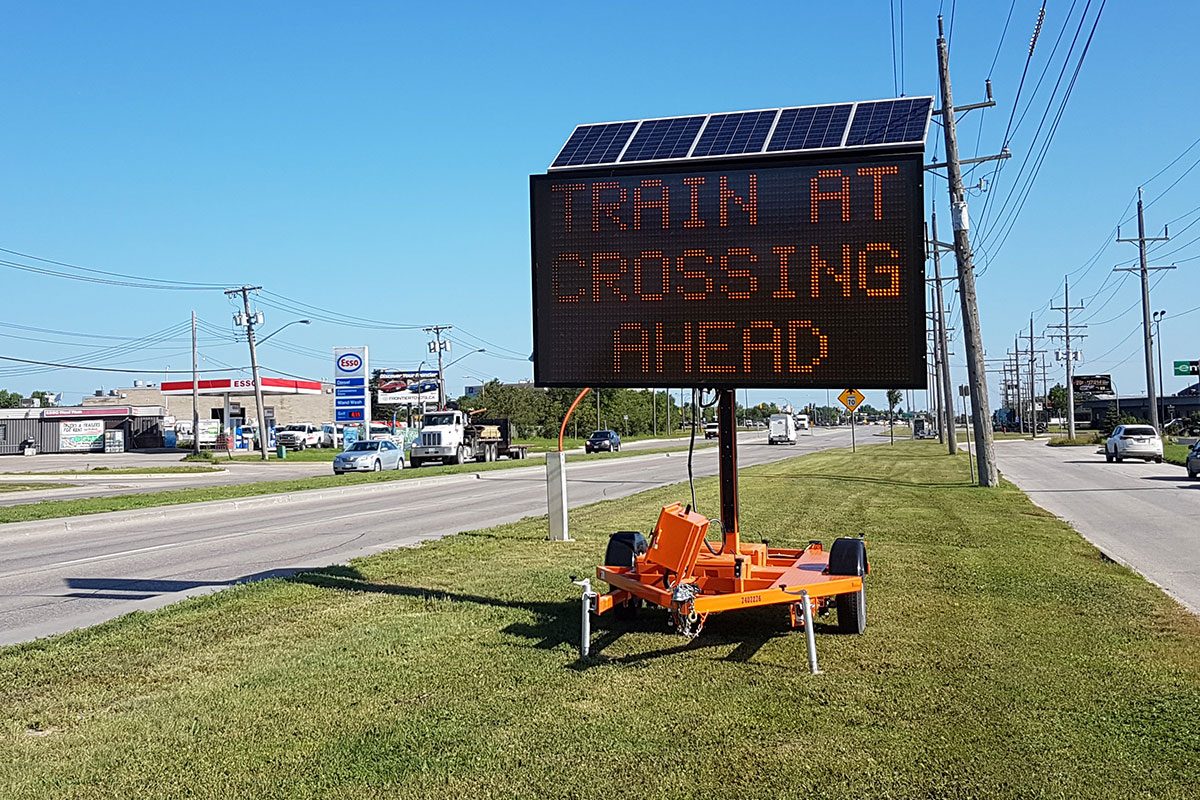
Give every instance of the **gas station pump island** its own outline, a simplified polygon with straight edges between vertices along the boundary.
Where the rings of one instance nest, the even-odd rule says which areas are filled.
[[[807,629],[813,669],[812,615],[836,608],[840,630],[861,633],[865,626],[866,549],[860,538],[840,538],[826,551],[818,540],[799,550],[752,543],[739,527],[735,393],[736,388],[919,388],[926,384],[926,359],[922,158],[933,98],[921,97],[577,126],[546,174],[531,176],[535,383],[540,386],[661,388],[687,386],[715,390],[718,397],[720,518],[710,520],[680,503],[664,507],[650,534],[614,533],[596,576],[611,587],[604,595],[584,588],[584,655],[589,614],[632,615],[643,602],[667,609],[677,631],[695,636],[709,614],[760,605],[788,605],[793,625]],[[705,541],[711,527],[720,533],[720,543]]]

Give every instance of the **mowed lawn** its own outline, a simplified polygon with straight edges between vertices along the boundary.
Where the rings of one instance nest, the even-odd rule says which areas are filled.
[[[861,637],[838,636],[822,623],[817,638],[823,675],[807,673],[803,635],[788,631],[784,609],[759,609],[715,617],[691,644],[668,632],[663,613],[644,613],[636,623],[599,622],[593,662],[577,661],[578,593],[568,577],[590,573],[611,530],[648,528],[662,503],[687,496],[682,485],[573,511],[573,543],[546,543],[544,520],[530,520],[387,553],[300,579],[252,584],[40,643],[0,650],[0,798],[692,798],[1195,797],[1200,780],[1200,622],[1133,573],[1113,563],[1010,486],[989,492],[965,485],[966,461],[941,454],[938,443],[899,443],[807,456],[743,471],[743,531],[782,546],[864,532],[871,560],[868,633]],[[700,510],[716,508],[715,480],[697,482]]]

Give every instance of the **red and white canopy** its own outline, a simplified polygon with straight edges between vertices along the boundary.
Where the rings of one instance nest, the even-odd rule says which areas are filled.
[[[322,393],[322,385],[319,381],[297,380],[268,377],[263,377],[261,381],[263,395],[295,395],[304,394],[313,395]],[[254,392],[254,381],[246,378],[203,379],[198,382],[198,393],[204,395],[252,396]],[[193,382],[189,381],[165,381],[161,383],[161,390],[164,395],[187,395],[193,393]]]

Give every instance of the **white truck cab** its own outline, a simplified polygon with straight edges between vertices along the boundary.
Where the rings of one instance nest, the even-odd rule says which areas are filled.
[[[411,457],[415,465],[424,460],[440,460],[444,463],[457,464],[465,462],[468,458],[466,443],[466,434],[467,422],[465,414],[458,410],[445,410],[426,413],[423,418],[419,436],[412,444]]]

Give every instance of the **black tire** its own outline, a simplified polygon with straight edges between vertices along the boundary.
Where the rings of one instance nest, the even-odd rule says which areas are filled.
[[[424,462],[418,458],[412,458],[409,463],[410,468],[418,468],[422,466]]]
[[[1197,478],[1197,472],[1190,470],[1188,472],[1188,478],[1194,480]]]
[[[1160,456],[1153,458],[1154,462],[1154,463],[1159,464],[1163,463],[1164,458]]]
[[[624,531],[611,534],[606,550],[604,561],[604,566],[631,568],[635,566],[637,556],[645,554],[648,549],[648,543],[644,535],[636,531]],[[626,621],[635,619],[642,602],[641,598],[632,598],[626,602],[614,605],[613,614],[619,620]]]
[[[1114,457],[1112,453],[1106,448],[1105,452],[1106,462],[1111,463],[1114,461]]]
[[[865,631],[867,623],[865,592],[865,583],[863,588],[854,593],[838,595],[835,599],[839,632],[845,634],[862,635]]]
[[[381,463],[378,459],[374,464],[373,469],[374,472],[382,472],[382,467]]]
[[[827,573],[831,575],[865,577],[869,569],[869,564],[864,542],[860,539],[843,537],[835,540],[830,550]],[[838,614],[838,627],[840,632],[851,634],[862,634],[866,627],[865,582],[864,587],[857,592],[836,596],[835,603]]]

